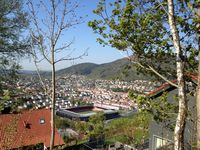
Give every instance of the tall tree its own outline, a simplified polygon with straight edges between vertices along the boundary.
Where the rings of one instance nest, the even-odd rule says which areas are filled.
[[[33,57],[37,67],[39,61],[45,59],[51,66],[52,79],[51,92],[50,96],[48,95],[48,91],[46,91],[47,96],[52,100],[51,109],[51,132],[50,149],[52,150],[54,146],[55,128],[55,112],[56,90],[56,84],[55,65],[61,61],[78,59],[87,54],[85,53],[76,57],[72,57],[70,49],[72,44],[73,44],[73,40],[67,42],[66,40],[63,44],[63,40],[65,34],[66,36],[66,31],[78,24],[82,22],[82,18],[76,17],[76,9],[78,8],[78,4],[76,2],[72,2],[68,0],[52,0],[42,1],[38,4],[34,3],[34,1],[29,0],[28,5],[30,9],[30,13],[32,22],[32,30],[31,28]],[[63,54],[56,55],[61,52]],[[36,5],[38,8],[36,9]]]
[[[174,149],[177,150],[183,150],[184,148],[184,142],[181,141],[184,141],[184,131],[186,122],[187,110],[186,92],[184,76],[183,71],[184,66],[183,64],[183,60],[180,58],[183,56],[183,52],[181,47],[179,34],[178,31],[176,24],[175,17],[174,8],[174,4],[173,0],[168,0],[168,11],[169,23],[172,35],[173,41],[174,46],[176,50],[176,58],[177,76],[178,89],[179,105],[179,109],[177,118],[176,123],[174,134]]]
[[[0,3],[0,55],[0,72],[1,76],[0,77],[0,81],[6,79],[7,80],[11,79],[16,76],[15,75],[17,69],[19,69],[19,57],[21,57],[25,55],[28,51],[29,45],[24,35],[24,31],[27,29],[28,25],[27,13],[23,10],[23,1],[21,0],[1,0]]]
[[[143,1],[129,0],[124,1],[118,0],[108,4],[112,9],[107,9],[106,0],[101,0],[94,13],[98,15],[100,19],[89,22],[89,26],[93,28],[94,31],[101,35],[101,37],[97,39],[101,44],[109,45],[120,50],[131,50],[133,55],[134,60],[133,62],[138,65],[138,71],[146,73],[150,73],[158,76],[170,84],[178,88],[179,100],[179,112],[174,133],[175,145],[175,149],[182,149],[184,144],[184,130],[187,108],[185,92],[185,84],[183,74],[183,69],[191,68],[192,68],[191,62],[188,60],[193,59],[193,63],[196,63],[193,56],[194,42],[194,22],[191,16],[191,10],[187,9],[188,1],[176,1],[176,5],[171,1],[151,1],[147,0]],[[177,86],[169,80],[173,78],[177,78]],[[176,12],[174,12],[174,7],[176,7]],[[173,64],[177,64],[177,68],[173,65]],[[183,63],[186,65],[183,67]]]

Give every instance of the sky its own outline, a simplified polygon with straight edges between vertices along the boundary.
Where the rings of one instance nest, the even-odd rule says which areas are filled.
[[[64,35],[61,40],[65,41],[68,40],[74,39],[74,43],[71,48],[74,49],[72,56],[76,56],[80,55],[84,53],[87,48],[88,50],[88,56],[84,56],[82,59],[78,59],[73,61],[65,61],[61,62],[56,65],[56,70],[58,70],[69,67],[69,66],[81,63],[88,62],[99,64],[110,62],[122,58],[126,56],[126,54],[122,52],[108,46],[104,47],[97,42],[96,41],[96,37],[97,39],[98,35],[94,33],[92,29],[88,27],[87,23],[91,20],[96,19],[98,19],[96,15],[91,12],[96,8],[96,7],[98,0],[78,0],[79,6],[77,10],[77,16],[81,16],[84,17],[84,23],[77,25],[73,28],[72,28],[67,32]],[[22,59],[21,63],[23,71],[24,70],[34,70],[36,69],[32,59],[30,58]],[[40,70],[51,70],[51,66],[46,62],[42,61],[39,65]],[[58,55],[65,55],[64,51]]]

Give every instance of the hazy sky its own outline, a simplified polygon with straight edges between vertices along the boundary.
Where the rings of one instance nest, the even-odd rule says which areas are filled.
[[[124,54],[123,54],[119,51],[115,49],[108,46],[107,47],[103,47],[103,46],[96,42],[96,38],[98,35],[93,33],[92,29],[87,26],[88,21],[91,20],[95,19],[97,16],[92,13],[92,12],[96,7],[98,0],[79,0],[80,6],[78,9],[77,15],[82,17],[87,16],[84,20],[86,21],[67,32],[66,33],[63,38],[64,40],[75,39],[75,41],[72,47],[74,49],[76,49],[74,53],[73,52],[73,56],[77,56],[81,54],[88,48],[89,48],[88,52],[88,56],[83,57],[82,59],[76,60],[74,62],[70,61],[64,61],[57,64],[56,68],[57,70],[71,66],[71,65],[86,62],[90,62],[99,64],[104,63],[110,62],[123,57],[126,55]],[[21,61],[21,64],[24,70],[35,70],[35,67],[31,59],[26,59]],[[39,65],[41,70],[49,70],[52,68],[45,62],[43,62]],[[64,53],[59,54],[64,56]]]

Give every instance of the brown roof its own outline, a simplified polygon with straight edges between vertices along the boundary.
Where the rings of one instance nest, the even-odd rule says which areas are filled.
[[[48,147],[50,146],[51,129],[50,120],[50,110],[48,109],[41,109],[37,110],[32,110],[23,112],[18,114],[14,114],[0,115],[0,149],[13,148],[19,148],[17,147],[32,145],[40,143],[44,143],[45,146]],[[56,146],[61,145],[65,144],[64,143],[61,137],[58,133],[57,129],[56,129],[54,145]],[[44,122],[42,123],[39,121],[43,120]]]
[[[156,89],[152,91],[145,95],[148,96],[152,96],[158,93],[158,92],[162,92],[166,90],[167,87],[171,87],[172,85],[167,82],[165,82],[165,83],[161,85],[161,86]],[[198,78],[198,75],[193,73],[189,73],[185,74],[186,76],[195,82],[197,82]],[[172,83],[176,83],[178,81],[176,80],[171,80]]]
[[[159,92],[164,92],[165,91],[167,87],[171,87],[172,85],[167,82],[165,82],[165,83],[161,85],[161,86],[154,90],[146,94],[146,96],[151,96],[158,93]],[[177,80],[173,80],[170,82],[175,83],[177,82]]]

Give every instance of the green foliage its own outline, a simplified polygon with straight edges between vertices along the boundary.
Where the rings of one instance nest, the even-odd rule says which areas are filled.
[[[3,92],[3,96],[1,100],[0,101],[0,112],[4,110],[6,106],[7,108],[8,106],[8,102],[11,98],[11,94],[9,90],[4,90]]]
[[[88,105],[85,101],[78,99],[80,100],[76,100],[76,101],[78,104],[78,106],[83,106]]]
[[[56,116],[55,118],[55,122],[56,128],[64,129],[70,127],[70,121],[66,119]]]
[[[10,92],[9,90],[5,90],[3,96],[3,100],[6,101],[10,100],[11,99]]]
[[[129,93],[129,97],[134,100],[135,100],[138,105],[140,111],[145,112],[152,114],[153,117],[155,121],[156,121],[159,123],[165,123],[165,124],[168,128],[173,129],[174,125],[174,124],[171,123],[171,120],[176,117],[178,108],[178,100],[176,96],[170,101],[169,98],[169,96],[167,92],[164,93],[159,97],[155,99],[150,98],[146,96],[137,95],[130,91]]]
[[[154,75],[154,73],[146,68],[152,67],[156,70],[161,74],[169,78],[175,77],[175,67],[174,65],[176,60],[172,41],[168,23],[168,17],[166,12],[167,8],[166,2],[163,0],[159,1],[151,1],[149,0],[140,2],[135,0],[128,0],[126,1],[116,0],[113,2],[108,3],[104,0],[100,0],[96,10],[92,11],[100,18],[90,21],[88,24],[94,31],[101,36],[96,39],[100,44],[107,45],[111,46],[120,50],[131,50],[133,55],[133,61],[139,62],[142,65],[137,65],[138,72],[146,74]],[[181,41],[184,46],[184,56],[182,56],[181,60],[186,62],[186,66],[185,69],[192,70],[197,69],[197,60],[196,58],[198,50],[196,49],[197,45],[195,37],[196,32],[195,25],[197,21],[191,16],[192,10],[188,7],[189,3],[196,6],[195,1],[175,1],[176,16],[176,20],[177,26],[180,32]],[[109,5],[109,9],[107,9],[107,5]]]
[[[128,89],[116,88],[115,88],[110,89],[114,92],[124,92],[126,93],[130,90]]]
[[[26,100],[24,98],[16,97],[16,95],[22,91],[20,90],[18,90],[13,87],[14,88],[10,88],[7,90],[3,90],[3,92],[2,96],[0,100],[0,113],[16,113],[20,111],[18,108],[18,106],[22,106]]]
[[[144,74],[157,75],[158,73],[170,80],[176,78],[176,67],[174,64],[181,61],[184,65],[184,71],[196,71],[198,62],[197,55],[199,50],[196,38],[196,33],[200,31],[195,27],[198,21],[194,19],[194,13],[188,6],[188,4],[192,5],[196,5],[196,1],[189,1],[185,0],[181,1],[174,1],[175,16],[174,17],[179,34],[182,52],[180,57],[176,57],[173,41],[168,21],[167,2],[163,0],[159,1],[155,1],[147,0],[143,1],[129,0],[126,1],[116,0],[111,4],[110,10],[107,10],[107,5],[105,0],[101,0],[94,13],[100,18],[90,21],[88,24],[94,31],[101,36],[96,39],[101,44],[111,46],[120,50],[132,51],[132,59],[137,65],[137,71]],[[137,103],[140,109],[144,112],[151,113],[156,121],[163,124],[171,129],[174,129],[174,121],[173,121],[177,114],[178,102],[169,102],[166,94],[163,94],[159,99],[152,99],[141,95],[137,96],[130,94]]]
[[[0,3],[0,25],[1,23],[0,30],[0,72],[1,76],[0,77],[0,81],[3,80],[9,80],[14,78],[15,80],[16,75],[16,71],[20,68],[19,64],[18,66],[19,58],[27,54],[29,46],[27,38],[23,38],[24,32],[28,25],[27,15],[23,10],[22,6],[23,4],[22,0],[1,0]]]
[[[105,118],[103,113],[100,112],[96,114],[91,116],[89,119],[88,123],[89,125],[89,136],[93,138],[97,138],[101,137],[104,133],[104,122]]]
[[[80,133],[84,133],[85,134],[88,130],[88,124],[86,122],[80,121],[76,123],[76,130]]]
[[[144,140],[148,138],[149,132],[149,126],[151,121],[151,117],[149,114],[145,113],[140,113],[131,117],[125,118],[120,118],[113,120],[106,125],[106,136],[108,141],[114,141],[112,142],[119,141],[127,144],[131,144],[135,145],[138,144],[142,144]]]

